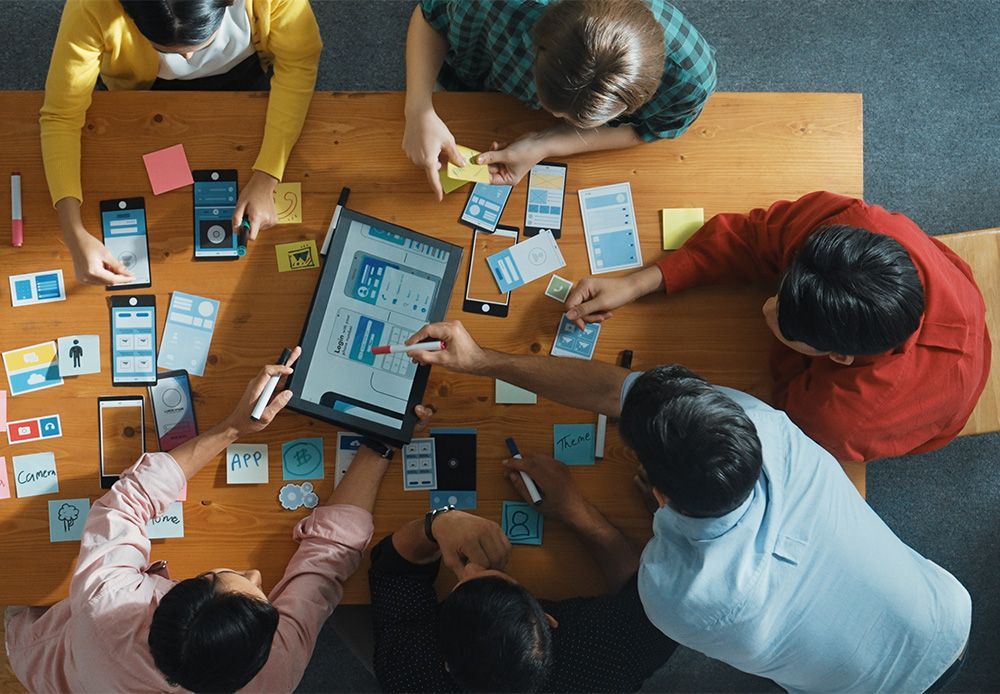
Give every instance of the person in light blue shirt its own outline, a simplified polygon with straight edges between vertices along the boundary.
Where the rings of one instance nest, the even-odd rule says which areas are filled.
[[[709,384],[682,366],[662,366],[640,374],[601,362],[504,353],[481,348],[458,321],[427,325],[407,341],[445,340],[442,352],[410,352],[414,361],[501,379],[555,401],[618,418],[622,438],[638,457],[659,506],[653,518],[654,537],[644,550],[639,576],[640,596],[649,619],[671,639],[744,671],[771,679],[789,691],[909,692],[937,688],[955,673],[963,660],[971,623],[971,597],[954,577],[904,544],[861,498],[835,459],[794,425],[785,414],[744,393]]]

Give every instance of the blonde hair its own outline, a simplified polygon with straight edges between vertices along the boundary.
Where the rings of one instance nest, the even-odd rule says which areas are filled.
[[[540,103],[548,111],[561,114],[579,128],[595,128],[638,109],[654,95],[661,82],[665,58],[663,29],[643,0],[562,0],[546,9],[531,31],[535,49],[534,79]]]

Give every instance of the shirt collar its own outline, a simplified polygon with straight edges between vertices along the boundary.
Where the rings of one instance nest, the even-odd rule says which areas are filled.
[[[723,516],[706,518],[683,515],[669,506],[662,507],[654,514],[654,528],[658,534],[665,532],[677,534],[694,541],[708,541],[716,539],[724,535],[738,525],[756,502],[762,490],[762,477],[755,485],[750,494],[741,505]]]

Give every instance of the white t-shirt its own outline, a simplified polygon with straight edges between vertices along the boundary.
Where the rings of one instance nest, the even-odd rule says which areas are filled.
[[[189,61],[183,55],[175,53],[160,53],[158,78],[170,80],[187,80],[224,74],[253,54],[254,50],[251,39],[251,28],[245,5],[245,0],[237,0],[226,11],[216,37],[208,46],[194,53]]]

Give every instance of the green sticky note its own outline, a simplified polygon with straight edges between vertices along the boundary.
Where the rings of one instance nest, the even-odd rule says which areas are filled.
[[[498,404],[537,404],[537,395],[530,391],[526,390],[496,378],[495,385],[495,402]]]
[[[686,240],[692,236],[704,223],[704,208],[669,208],[661,210],[662,242],[664,250],[672,250],[680,248]]]

